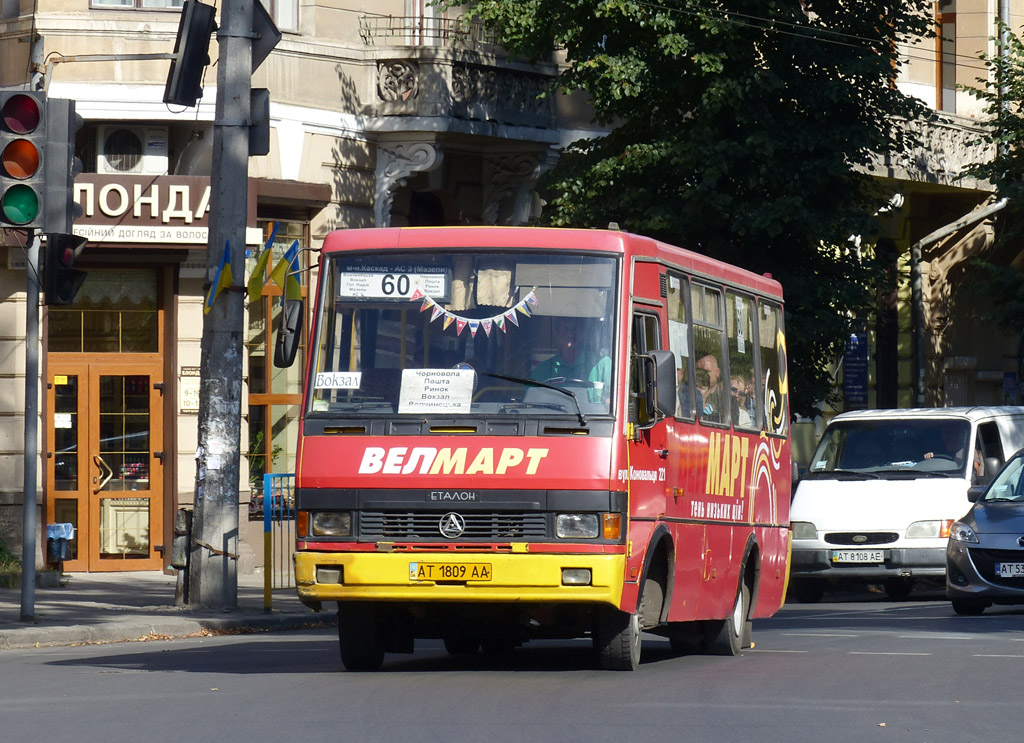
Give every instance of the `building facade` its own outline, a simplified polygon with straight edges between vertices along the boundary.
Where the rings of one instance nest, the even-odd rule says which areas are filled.
[[[86,168],[75,184],[83,213],[74,231],[90,239],[79,265],[89,273],[75,305],[41,308],[38,499],[41,523],[72,522],[77,528],[66,570],[164,569],[168,562],[175,513],[193,502],[196,460],[199,351],[206,289],[206,247],[216,90],[214,66],[207,68],[203,97],[194,109],[161,102],[182,0],[0,0],[0,87],[22,87],[41,74],[50,97],[73,99],[85,123],[75,147]],[[523,224],[540,212],[534,186],[566,143],[594,134],[586,106],[573,96],[537,97],[558,71],[554,64],[527,64],[509,59],[480,26],[466,23],[457,12],[432,10],[425,0],[310,2],[264,0],[283,38],[253,75],[252,85],[270,90],[270,152],[249,162],[247,244],[254,252],[270,239],[276,261],[297,240],[304,291],[315,274],[313,253],[330,229],[392,225]],[[893,199],[879,218],[880,233],[861,239],[889,258],[894,271],[873,316],[864,318],[836,372],[844,408],[910,406],[968,404],[1019,400],[1020,341],[984,324],[985,299],[973,296],[971,256],[991,254],[996,230],[992,216],[978,218],[932,241],[935,231],[993,205],[991,185],[962,177],[966,167],[993,154],[976,143],[982,117],[976,101],[958,87],[985,74],[977,53],[994,54],[999,0],[941,0],[934,5],[941,37],[901,48],[908,62],[895,83],[942,114],[939,122],[920,129],[924,146],[903,158],[876,162],[872,174]],[[262,525],[245,518],[265,472],[290,472],[294,465],[301,368],[277,369],[269,362],[281,290],[271,282],[248,308],[246,337],[239,571],[258,570],[262,563]],[[20,550],[24,477],[26,236],[6,231],[0,275],[0,537],[13,552]],[[1009,22],[1016,29],[1024,18],[1024,0],[1009,0]],[[912,292],[912,265],[921,266],[921,295]],[[923,261],[910,260],[916,245]]]
[[[83,209],[73,231],[90,239],[78,263],[88,276],[73,306],[41,306],[41,363],[38,503],[41,523],[71,522],[77,528],[64,569],[86,571],[161,569],[168,565],[175,513],[192,504],[196,471],[198,384],[204,300],[207,288],[206,251],[216,87],[214,66],[207,69],[202,100],[192,109],[162,103],[168,60],[175,43],[181,0],[4,0],[0,17],[0,87],[22,87],[41,72],[49,97],[73,99],[85,123],[75,147],[86,169],[76,180],[76,199]],[[270,154],[249,159],[247,246],[253,256],[269,240],[274,253],[267,270],[297,241],[304,293],[315,275],[313,252],[331,229],[399,225],[523,224],[540,210],[533,186],[566,142],[588,135],[589,116],[574,99],[537,98],[556,73],[554,64],[525,65],[508,59],[480,28],[417,0],[321,4],[271,1],[264,4],[284,37],[253,76],[252,85],[270,90]],[[281,288],[268,281],[259,300],[247,303],[244,378],[239,571],[249,572],[262,567],[262,523],[247,520],[250,502],[260,495],[263,472],[293,472],[302,363],[280,370],[270,363]],[[4,236],[0,317],[2,325],[0,487],[0,538],[16,553],[22,540],[26,255],[24,234],[10,229]],[[209,55],[217,60],[216,38]]]

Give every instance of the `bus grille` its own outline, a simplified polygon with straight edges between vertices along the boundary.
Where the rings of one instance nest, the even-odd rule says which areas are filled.
[[[439,527],[442,514],[437,512],[419,512],[361,511],[359,518],[359,537],[399,539],[420,538],[437,540],[441,535]],[[545,513],[471,513],[461,512],[466,524],[462,539],[500,539],[536,537],[541,539],[547,535]]]

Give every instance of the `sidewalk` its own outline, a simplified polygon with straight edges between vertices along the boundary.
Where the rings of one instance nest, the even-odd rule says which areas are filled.
[[[238,608],[231,610],[212,610],[194,606],[175,607],[176,577],[157,571],[110,573],[66,573],[59,588],[36,588],[34,596],[34,621],[21,621],[21,588],[0,588],[0,650],[20,648],[138,640],[168,639],[208,633],[266,632],[336,624],[335,611],[314,613],[299,602],[294,589],[278,589],[273,592],[271,612],[264,611],[263,575],[238,576]]]

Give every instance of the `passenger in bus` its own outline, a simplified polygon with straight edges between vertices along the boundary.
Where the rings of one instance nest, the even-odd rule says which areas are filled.
[[[710,384],[710,376],[707,370],[702,368],[698,368],[695,373],[696,378],[695,382],[697,401],[697,408],[702,418],[715,419],[718,417],[714,405],[708,399]]]
[[[730,380],[730,390],[732,401],[732,418],[734,425],[743,428],[750,428],[753,423],[753,419],[747,405],[747,383],[745,379],[742,375],[733,375]]]
[[[679,366],[677,369],[677,395],[678,403],[676,417],[690,417],[693,413],[689,387],[687,361],[685,357],[680,357]]]
[[[705,417],[719,422],[723,421],[725,399],[721,376],[721,369],[717,358],[710,353],[697,360],[697,368],[707,372],[709,380],[707,391],[704,395],[704,403]],[[710,404],[710,413],[707,409]]]
[[[568,317],[554,317],[551,324],[552,341],[556,348],[556,352],[552,356],[538,364],[530,373],[530,378],[541,381],[554,379],[571,380],[580,380],[592,383],[592,387],[587,394],[591,402],[599,402],[610,399],[611,360],[609,354],[603,353],[593,344],[587,342],[591,335],[585,319]]]

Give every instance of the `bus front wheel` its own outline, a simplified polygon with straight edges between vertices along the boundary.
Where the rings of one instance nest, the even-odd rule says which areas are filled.
[[[597,613],[593,634],[594,645],[602,668],[608,670],[617,670],[632,671],[638,669],[641,652],[640,613],[630,613],[606,606],[601,606]]]
[[[370,671],[379,669],[383,663],[384,654],[375,617],[375,607],[371,604],[354,603],[350,604],[339,604],[338,619],[339,644],[341,660],[346,669],[352,671]]]

